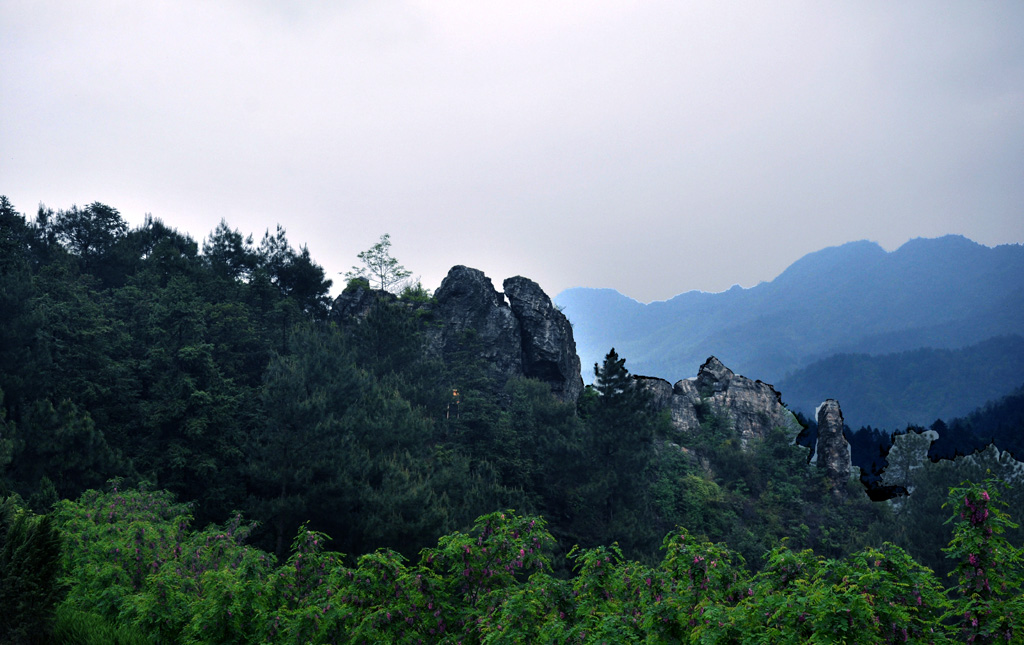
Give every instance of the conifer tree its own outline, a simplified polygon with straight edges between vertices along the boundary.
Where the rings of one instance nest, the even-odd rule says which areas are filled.
[[[665,430],[666,419],[649,406],[650,398],[625,367],[625,359],[619,357],[613,347],[601,364],[595,364],[595,385],[581,398],[580,411],[586,425],[584,459],[587,482],[580,490],[585,503],[579,513],[583,535],[589,535],[593,543],[617,541],[627,550],[651,551],[657,537],[653,531],[649,501],[651,452],[656,434]]]

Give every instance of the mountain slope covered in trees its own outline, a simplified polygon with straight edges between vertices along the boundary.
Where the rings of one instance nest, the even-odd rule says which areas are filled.
[[[799,449],[767,441],[742,454],[724,437],[688,453],[663,448],[673,438],[663,417],[644,405],[622,359],[611,352],[594,375],[599,387],[565,403],[552,395],[549,384],[519,377],[497,386],[479,335],[472,328],[448,339],[443,362],[426,351],[425,333],[436,328],[431,295],[420,288],[369,300],[364,315],[344,324],[330,321],[325,273],[304,250],[293,249],[282,228],[255,242],[222,222],[201,244],[153,219],[131,230],[115,209],[99,203],[58,211],[43,210],[30,222],[5,201],[0,210],[3,250],[0,283],[5,315],[0,330],[0,486],[38,510],[117,480],[123,485],[163,489],[192,504],[198,522],[218,520],[236,509],[260,523],[251,539],[279,555],[302,522],[331,535],[337,548],[354,555],[387,546],[410,556],[446,532],[465,528],[479,515],[507,506],[546,516],[561,547],[618,542],[628,555],[654,558],[662,535],[675,524],[687,524],[719,540],[731,535],[738,548],[752,556],[805,523],[807,545],[821,538],[814,518],[821,516],[816,473],[783,465],[802,461]],[[778,495],[777,480],[787,472],[808,488],[805,506],[750,505],[749,498]],[[719,455],[722,463],[712,472],[693,457],[702,451]],[[858,536],[831,536],[832,545],[853,545]],[[870,515],[876,511],[865,505],[834,512]]]
[[[838,582],[821,562],[849,559],[844,571],[871,576],[863,552],[916,574],[930,590],[936,585],[918,564],[938,570],[946,560],[927,531],[938,533],[946,518],[934,498],[961,480],[987,471],[1013,484],[1003,497],[1019,508],[1024,485],[1008,476],[1007,464],[976,461],[919,467],[913,505],[872,504],[856,481],[829,481],[782,428],[741,442],[727,410],[707,410],[694,433],[678,433],[630,372],[625,355],[610,349],[596,365],[593,387],[559,398],[545,381],[519,377],[497,381],[479,329],[448,330],[442,358],[428,350],[427,337],[443,325],[436,298],[416,284],[390,295],[355,277],[345,290],[366,292],[359,315],[332,320],[325,272],[279,228],[256,242],[221,222],[201,244],[152,218],[130,229],[115,208],[99,203],[57,211],[42,208],[31,221],[0,199],[0,592],[31,583],[35,594],[0,620],[0,641],[33,631],[44,642],[53,624],[106,634],[136,630],[135,642],[165,641],[164,632],[193,634],[195,642],[245,642],[247,628],[277,642],[317,642],[339,632],[369,641],[423,634],[427,642],[445,640],[429,629],[457,628],[469,643],[482,641],[485,619],[496,636],[513,620],[545,630],[554,639],[599,633],[587,606],[577,612],[577,598],[600,604],[615,597],[573,587],[630,571],[624,592],[649,592],[651,603],[619,614],[622,604],[588,606],[644,629],[645,620],[668,620],[668,641],[696,631],[687,618],[660,612],[661,592],[721,564],[724,576],[750,585],[747,604],[729,588],[705,605],[687,595],[678,609],[719,611],[726,640],[749,628],[765,606],[791,598],[775,565],[802,562],[821,595]],[[544,561],[543,577],[525,586],[527,564]],[[66,642],[124,642],[122,636],[67,637]],[[542,607],[525,595],[531,589],[551,594]],[[426,605],[433,616],[444,620],[416,623]],[[489,299],[499,309],[509,304],[496,292]],[[528,527],[542,543],[523,543]],[[917,560],[881,545],[888,540]],[[316,632],[329,619],[338,631]],[[421,557],[414,574],[405,562]],[[1019,528],[1005,534],[1019,544]]]

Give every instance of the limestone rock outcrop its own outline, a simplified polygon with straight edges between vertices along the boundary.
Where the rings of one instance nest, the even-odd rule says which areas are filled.
[[[497,291],[490,279],[479,270],[463,266],[454,266],[435,293],[432,302],[409,305],[423,310],[423,319],[431,321],[423,329],[427,352],[447,363],[453,361],[459,353],[469,351],[482,360],[488,377],[492,379],[499,393],[509,379],[518,376],[538,379],[549,384],[554,395],[567,402],[576,402],[583,389],[579,359],[570,323],[535,282],[519,276],[504,280],[504,293]],[[375,302],[382,300],[395,301],[397,297],[386,292],[356,287],[348,289],[335,300],[331,316],[341,324],[357,323],[365,318]]]
[[[699,432],[701,423],[714,415],[732,427],[742,446],[746,446],[750,439],[763,437],[776,426],[782,428],[796,436],[801,428],[794,415],[782,405],[781,396],[771,385],[736,374],[713,356],[702,365],[696,378],[680,380],[673,387],[660,378],[638,377],[638,381],[652,394],[655,408],[669,410],[672,424],[677,431],[689,435]]]
[[[523,375],[550,383],[554,394],[564,401],[576,401],[583,390],[583,382],[580,376],[581,366],[577,353],[571,325],[566,317],[553,304],[551,300],[535,282],[523,277],[517,276],[504,280],[503,287],[514,315],[520,323]]]
[[[931,430],[911,431],[895,436],[886,458],[886,466],[881,477],[882,484],[889,486],[897,486],[905,488],[909,494],[913,492],[912,479],[912,471],[923,466],[928,458],[928,453],[933,442],[937,440],[939,435],[936,431]]]
[[[382,300],[388,302],[393,302],[398,299],[394,294],[381,290],[372,290],[367,286],[356,285],[345,289],[334,301],[331,311],[331,318],[337,322],[342,323],[351,320],[361,320],[368,314],[373,305]]]
[[[436,325],[428,329],[428,343],[432,351],[447,362],[458,352],[472,344],[477,347],[470,348],[485,361],[489,377],[499,380],[502,384],[512,376],[522,374],[521,327],[502,293],[495,290],[491,281],[481,271],[463,266],[456,266],[451,269],[435,293],[435,303],[432,309]]]
[[[512,377],[523,376],[540,380],[550,384],[553,394],[567,402],[575,402],[583,389],[579,360],[570,323],[535,282],[519,276],[506,279],[503,284],[504,293],[497,292],[490,280],[481,271],[463,266],[452,268],[436,292],[433,313],[436,325],[429,330],[431,347],[446,361],[472,343],[485,361],[490,375],[500,387]]]
[[[851,453],[850,446],[843,433],[844,423],[842,412],[838,400],[828,399],[818,407],[816,414],[818,432],[815,450],[816,465],[824,470],[826,478],[832,483],[832,490],[838,495],[843,495],[852,470]]]

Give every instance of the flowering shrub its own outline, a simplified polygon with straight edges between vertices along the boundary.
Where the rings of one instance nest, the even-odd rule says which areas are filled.
[[[959,563],[950,575],[957,578],[956,596],[949,618],[959,622],[961,635],[967,643],[1020,642],[1024,635],[1024,597],[1021,592],[1024,581],[1024,558],[1020,549],[1009,544],[1002,535],[1007,528],[1016,528],[1004,511],[1005,504],[997,498],[1000,482],[988,480],[979,486],[966,483],[951,489],[946,506],[955,510],[949,522],[954,522],[953,537],[945,553]]]
[[[950,600],[932,572],[890,543],[836,560],[781,546],[770,551],[762,571],[752,577],[740,556],[723,545],[704,542],[679,528],[664,539],[665,558],[656,568],[625,559],[617,545],[572,550],[573,578],[561,581],[551,574],[550,551],[554,542],[542,519],[501,512],[480,517],[471,531],[443,536],[436,547],[423,550],[415,566],[390,549],[363,555],[350,567],[342,554],[326,550],[327,536],[303,527],[295,538],[288,560],[279,565],[270,555],[241,543],[250,528],[237,516],[224,525],[193,532],[186,507],[173,503],[168,494],[142,491],[88,492],[76,502],[62,502],[54,518],[64,534],[64,559],[70,591],[64,607],[143,631],[159,642],[212,643],[708,643],[944,643],[958,636],[968,643],[1019,642],[1022,633],[1021,552],[1001,536],[1010,524],[991,481],[982,486],[965,485],[951,490],[955,529],[947,554],[957,560],[957,586]]]

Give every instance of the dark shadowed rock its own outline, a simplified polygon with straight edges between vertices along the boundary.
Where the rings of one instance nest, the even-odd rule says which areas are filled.
[[[456,266],[451,269],[434,295],[432,302],[406,304],[422,313],[421,320],[430,322],[422,327],[427,353],[450,364],[464,352],[472,352],[482,361],[487,376],[495,382],[495,396],[499,395],[510,378],[517,377],[533,378],[548,383],[554,395],[566,402],[575,402],[584,388],[571,324],[535,282],[519,276],[504,280],[505,293],[498,292],[488,277],[478,270],[463,266]],[[375,303],[398,301],[393,294],[353,284],[334,301],[331,316],[340,324],[357,324],[366,318]]]
[[[850,446],[843,434],[844,421],[838,401],[832,399],[828,399],[820,405],[817,411],[817,421],[818,431],[816,447],[816,461],[818,467],[824,469],[827,479],[831,482],[833,493],[844,496],[852,468]]]
[[[668,408],[672,405],[673,386],[666,380],[657,377],[641,376],[634,376],[638,384],[651,396],[650,405],[656,409],[663,410]]]
[[[664,397],[666,382],[660,379],[642,378],[638,380],[655,395],[655,405],[670,412],[673,427],[681,433],[692,434],[699,432],[701,421],[713,414],[725,420],[739,438],[744,447],[751,438],[763,438],[772,428],[783,428],[795,436],[801,427],[794,416],[781,404],[781,396],[771,385],[735,374],[715,357],[710,357],[701,367],[697,377],[678,381],[672,388],[671,397]]]
[[[510,378],[521,376],[540,380],[549,384],[554,395],[567,402],[575,402],[582,391],[583,385],[571,325],[536,283],[523,277],[508,278],[503,285],[505,294],[495,290],[491,281],[481,271],[463,266],[452,268],[435,294],[433,309],[434,326],[427,329],[428,345],[431,351],[448,363],[459,353],[468,349],[478,353],[499,391]]]
[[[393,302],[398,299],[395,295],[384,290],[373,290],[368,287],[356,284],[345,289],[334,301],[331,311],[331,318],[339,323],[354,321],[359,321],[365,318],[374,304],[380,301]]]
[[[510,377],[523,374],[520,325],[502,294],[494,289],[492,282],[481,271],[463,266],[454,266],[435,293],[434,315],[439,325],[429,332],[431,346],[447,363],[469,343],[475,343],[481,358],[486,362],[489,376],[504,384]]]
[[[503,287],[514,316],[518,320],[521,332],[522,367],[524,376],[548,382],[554,394],[564,401],[575,401],[583,390],[583,382],[579,372],[581,368],[570,323],[561,311],[554,307],[551,300],[535,282],[523,277],[517,276],[504,280]]]

